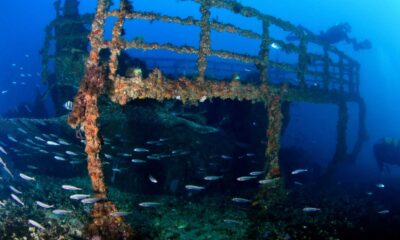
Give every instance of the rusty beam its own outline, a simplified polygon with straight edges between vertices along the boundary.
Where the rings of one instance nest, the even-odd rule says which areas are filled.
[[[210,47],[211,41],[210,36],[211,32],[210,19],[211,14],[210,9],[210,5],[208,1],[202,1],[201,4],[200,8],[201,18],[200,25],[201,29],[200,34],[200,44],[198,54],[197,64],[198,68],[198,76],[197,81],[204,81],[205,73],[207,65],[207,56],[209,55],[210,51]]]

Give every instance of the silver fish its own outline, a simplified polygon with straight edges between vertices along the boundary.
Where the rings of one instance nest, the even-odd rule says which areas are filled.
[[[50,205],[39,201],[35,201],[35,203],[39,206],[43,208],[50,209],[48,208],[53,208],[54,206],[55,205]]]
[[[198,191],[203,190],[206,188],[202,186],[190,185],[185,185],[185,187],[187,190],[191,190]]]
[[[29,224],[43,231],[47,230],[42,226],[42,225],[37,222],[33,220],[29,219],[28,222]]]
[[[114,212],[110,213],[111,216],[116,217],[123,217],[128,215],[132,213],[129,212],[117,211],[118,212]]]
[[[6,165],[3,165],[3,168],[7,173],[8,174],[13,178],[14,178],[14,176],[11,171],[10,171]]]
[[[139,206],[144,207],[157,207],[161,205],[161,203],[157,202],[142,202],[138,204]]]
[[[237,180],[238,181],[246,181],[251,180],[256,178],[256,176],[240,176],[242,177],[238,177]]]
[[[17,194],[22,194],[22,192],[18,190],[14,187],[10,185],[9,187],[11,191],[12,191]]]
[[[297,169],[293,171],[292,170],[291,174],[294,175],[301,173],[308,172],[308,169]]]
[[[0,201],[0,205],[3,207],[6,207],[6,201],[2,202],[4,201]]]
[[[108,154],[104,154],[104,155],[107,159],[111,159],[112,157],[112,156]]]
[[[242,224],[242,222],[237,220],[229,219],[224,219],[223,222],[227,224],[238,224],[238,225]]]
[[[320,208],[310,207],[304,207],[303,210],[303,212],[319,212],[321,209]]]
[[[65,153],[68,155],[72,156],[76,156],[79,155],[71,151],[66,151]]]
[[[44,142],[46,141],[42,138],[38,136],[33,137],[37,140]]]
[[[149,150],[145,148],[134,148],[134,152],[140,153],[149,152]]]
[[[231,159],[234,157],[227,155],[221,155],[222,160],[223,159],[228,159],[226,160]]]
[[[24,134],[27,134],[28,132],[21,128],[17,128],[18,131]]]
[[[33,177],[28,176],[22,173],[20,173],[19,176],[23,179],[29,181],[35,181],[35,178]]]
[[[62,139],[58,139],[58,143],[62,145],[68,146],[71,145],[71,144]]]
[[[158,183],[157,179],[155,178],[151,175],[149,175],[149,178],[150,182],[154,183]]]
[[[231,199],[233,202],[240,203],[247,203],[251,202],[251,200],[243,198],[237,197],[235,197]]]
[[[85,198],[81,200],[82,203],[87,204],[92,204],[97,202],[103,199],[101,198],[94,197],[92,198]]]
[[[66,190],[73,191],[79,191],[83,189],[70,185],[62,185],[62,188]]]
[[[45,150],[41,149],[38,151],[45,154],[48,154],[49,152]]]
[[[11,197],[18,203],[23,206],[24,206],[24,204],[22,200],[17,196],[13,194],[11,194]]]
[[[72,195],[68,198],[75,200],[81,200],[87,198],[88,198],[91,196],[87,194],[75,194],[73,195]]]
[[[221,176],[206,176],[205,175],[204,180],[209,181],[215,181],[223,178],[222,174]]]
[[[27,168],[32,170],[36,170],[39,168],[33,165],[27,165]]]
[[[381,215],[387,214],[391,211],[388,210],[387,209],[379,211],[378,210],[378,214],[383,214]]]
[[[53,141],[46,141],[46,144],[52,146],[59,146],[60,144]]]
[[[0,146],[0,152],[4,153],[6,156],[8,154],[2,146]]]
[[[68,101],[64,103],[63,106],[66,110],[71,111],[72,111],[73,107],[73,102],[72,101]]]
[[[52,211],[52,213],[58,215],[62,215],[67,214],[73,212],[69,210],[58,209],[56,209]]]
[[[132,159],[131,161],[134,163],[146,163],[146,161],[145,160],[137,159]]]
[[[376,185],[378,188],[384,188],[385,186],[385,185],[381,183]]]
[[[265,185],[273,183],[279,179],[280,178],[276,178],[272,179],[264,179],[257,181],[260,183],[258,184]]]
[[[265,173],[265,171],[253,171],[249,173],[249,175],[254,176],[256,176],[261,175]]]
[[[58,161],[66,161],[66,159],[64,157],[60,156],[56,156],[58,155],[54,156],[54,159]]]
[[[8,134],[7,137],[10,141],[17,143],[19,142],[13,137],[13,136]]]
[[[153,154],[145,157],[148,159],[151,160],[160,160],[160,156],[157,154]]]

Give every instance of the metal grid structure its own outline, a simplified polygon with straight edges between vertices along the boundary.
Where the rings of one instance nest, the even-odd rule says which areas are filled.
[[[197,20],[192,17],[182,18],[163,15],[150,12],[135,12],[131,3],[127,0],[121,0],[118,10],[109,11],[110,1],[99,0],[92,26],[92,30],[89,36],[91,49],[85,67],[85,73],[74,101],[74,107],[68,121],[71,126],[85,131],[89,173],[94,191],[99,198],[106,198],[107,193],[100,156],[101,142],[98,135],[99,129],[97,121],[99,116],[98,97],[105,94],[114,102],[123,105],[134,99],[152,98],[161,101],[169,99],[178,99],[186,103],[195,103],[204,98],[215,98],[245,100],[264,103],[268,114],[268,121],[266,154],[268,173],[265,178],[274,178],[280,175],[278,157],[283,116],[281,110],[282,101],[304,101],[339,104],[339,121],[337,127],[337,145],[333,163],[355,157],[360,150],[365,136],[364,118],[365,108],[358,91],[359,81],[359,64],[334,47],[324,44],[315,36],[307,34],[288,22],[261,13],[253,8],[245,7],[234,1],[226,0],[215,1],[203,0],[192,0],[200,5],[201,18]],[[154,69],[145,80],[139,70],[131,78],[117,74],[119,64],[118,58],[122,51],[129,49],[154,50],[161,49],[179,53],[196,54],[198,74],[194,79],[183,76],[176,79],[169,79],[158,69]],[[124,24],[127,19],[140,19],[150,21],[160,21],[200,27],[199,49],[188,46],[178,46],[173,44],[147,43],[139,39],[128,41],[121,38],[123,32]],[[260,80],[258,84],[243,83],[233,77],[232,81],[217,81],[206,76],[207,60],[208,56],[215,56],[220,58],[255,64],[260,71]],[[109,201],[95,204],[92,214],[93,222],[89,227],[92,235],[114,236],[133,233],[122,221],[119,217],[111,217],[110,213],[117,208]],[[228,32],[254,39],[260,39],[261,43],[258,56],[211,49],[211,30],[222,32]],[[253,17],[262,22],[262,34],[210,19],[212,8],[223,8],[245,17]],[[359,128],[356,146],[351,154],[347,154],[346,140],[347,114],[347,101],[354,101],[359,104]],[[299,85],[293,86],[286,84],[275,85],[271,83],[268,74],[269,67],[295,72]],[[296,65],[270,60],[270,43],[279,44],[283,51],[296,53],[299,57]],[[294,33],[299,39],[299,46],[272,38],[269,32],[272,24],[285,31]],[[105,22],[110,17],[117,18],[112,29],[112,38],[109,42],[104,39]],[[321,45],[325,53],[320,55],[306,51],[309,43]],[[308,75],[320,78],[323,84],[318,87],[311,87],[307,82]],[[106,64],[100,64],[100,52],[105,49],[111,52]],[[311,71],[308,67],[310,62],[316,62],[322,66],[322,71]],[[338,61],[334,62],[331,58],[332,53],[337,56]]]

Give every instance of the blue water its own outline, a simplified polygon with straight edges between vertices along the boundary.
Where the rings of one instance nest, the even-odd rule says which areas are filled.
[[[340,184],[357,187],[361,192],[372,191],[377,183],[386,183],[385,192],[373,201],[382,208],[389,205],[398,216],[399,203],[392,203],[390,199],[397,199],[400,188],[396,184],[400,177],[399,167],[391,166],[390,173],[383,174],[379,169],[373,153],[373,145],[385,137],[400,138],[400,109],[397,104],[400,100],[400,45],[400,33],[397,29],[397,25],[400,21],[400,2],[396,0],[372,1],[354,1],[338,0],[334,1],[294,0],[273,1],[269,0],[242,0],[243,5],[255,8],[264,13],[289,21],[295,25],[301,24],[317,34],[340,22],[349,22],[352,29],[349,35],[359,40],[370,39],[373,49],[354,51],[349,44],[341,43],[334,45],[360,63],[360,94],[365,99],[367,109],[366,122],[368,137],[355,163],[340,166],[335,179]],[[45,93],[47,86],[41,82],[41,57],[39,52],[43,45],[46,25],[55,18],[53,2],[48,0],[38,1],[14,0],[16,1],[0,1],[0,8],[4,10],[0,16],[0,92],[0,115],[5,115],[17,107],[33,103],[37,92]],[[298,147],[308,152],[307,159],[321,167],[328,166],[335,149],[337,112],[337,106],[330,104],[317,104],[300,102],[292,104],[290,111],[291,120],[282,138],[283,147]],[[179,26],[173,24],[132,21],[126,25],[126,39],[141,37],[149,42],[173,43],[198,47],[199,39],[199,30],[193,27]],[[198,6],[192,2],[169,0],[134,0],[134,10],[162,12],[167,15],[183,17],[192,16],[199,18]],[[212,33],[212,48],[257,55],[260,42],[239,37],[224,33]],[[258,33],[262,31],[260,22],[236,15],[226,10],[214,9],[211,17]],[[348,145],[351,150],[356,138],[357,115],[358,111],[355,105],[349,104]],[[43,133],[66,134],[59,137],[75,142],[77,151],[83,152],[83,148],[74,137],[74,132],[67,128],[59,131],[57,126],[49,125],[41,129]],[[129,51],[130,54],[140,57],[183,58],[182,56],[164,51],[150,53],[139,51]],[[251,168],[249,164],[238,161],[222,166],[216,166],[234,174],[244,173],[239,168]],[[125,190],[135,184],[140,185],[140,180],[128,185],[122,178],[111,177],[112,171],[107,169],[106,176],[114,179],[110,184]],[[129,139],[130,143],[125,147],[156,138],[165,137],[153,132],[147,132],[140,135],[143,139]],[[80,3],[79,9],[81,14],[95,12],[96,1],[85,0]],[[235,186],[223,184],[214,188],[212,196],[226,192],[235,192]],[[162,193],[163,188],[145,189],[152,184],[147,183],[134,189],[150,194]],[[52,100],[48,97],[44,103],[50,118],[57,117]],[[54,165],[43,177],[53,176],[63,169],[61,165]],[[257,185],[249,185],[248,189],[254,192],[246,192],[246,186],[237,191],[250,197],[256,191]],[[138,169],[147,173],[155,170],[162,171],[169,166],[155,165],[145,169]],[[24,164],[21,160],[13,162],[13,159],[1,155],[17,170]],[[276,51],[271,51],[271,59],[292,58]],[[4,124],[0,140],[7,143],[7,128],[11,126]],[[168,145],[162,149],[166,151],[184,146],[184,141],[178,139],[179,146]],[[111,19],[107,24],[105,37],[109,40],[113,22]],[[119,135],[112,137],[112,130],[107,130],[113,143],[121,145]],[[262,156],[263,146],[252,146],[251,150]],[[2,146],[8,151],[13,148],[19,148],[13,142]],[[287,34],[283,32],[277,31],[272,33],[282,40]],[[214,116],[213,123],[215,128],[224,117]],[[368,221],[372,225],[382,216],[372,217]],[[188,63],[187,73],[191,73],[195,65]],[[202,158],[208,154],[195,151],[198,158]],[[258,121],[265,120],[265,116],[253,115]],[[161,174],[155,174],[163,181],[169,178]],[[82,172],[72,167],[71,171],[82,176]],[[302,179],[312,184],[315,178]],[[173,183],[168,183],[169,190],[176,187]],[[195,56],[185,56],[186,58],[195,61]],[[40,134],[35,129],[30,137]],[[265,131],[264,124],[261,129],[247,131]],[[117,149],[122,153],[124,144]],[[124,130],[119,128],[120,134],[125,134]],[[119,151],[108,149],[115,154]],[[217,76],[224,73],[211,73]],[[190,171],[189,175],[199,173]],[[201,168],[203,163],[196,162]],[[236,128],[228,124],[231,130]],[[233,106],[220,105],[228,108]],[[242,117],[234,114],[229,116]],[[145,130],[151,131],[151,126]],[[209,197],[205,194],[199,197]],[[214,169],[216,174],[221,173]],[[211,146],[201,145],[206,148]]]

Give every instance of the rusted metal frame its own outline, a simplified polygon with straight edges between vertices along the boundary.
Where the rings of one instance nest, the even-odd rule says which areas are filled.
[[[354,65],[351,64],[349,67],[348,71],[349,81],[348,80],[349,93],[354,94],[355,94],[354,77]]]
[[[109,77],[110,81],[114,81],[116,77],[117,73],[118,65],[119,63],[118,58],[122,49],[121,36],[123,27],[127,12],[126,11],[126,0],[121,0],[120,4],[120,8],[118,12],[118,18],[117,20],[114,24],[112,31],[112,38],[109,49],[111,53],[109,63]]]
[[[326,91],[327,90],[329,89],[330,73],[330,63],[331,61],[329,55],[329,50],[328,45],[325,44],[324,47],[324,57],[323,64],[324,62],[323,70],[324,74],[323,81],[323,87]]]
[[[266,84],[257,85],[251,84],[244,84],[234,80],[229,82],[223,81],[193,81],[190,79],[183,77],[176,80],[166,78],[159,69],[155,69],[147,78],[142,80],[140,77],[127,78],[120,76],[118,76],[111,90],[108,94],[112,101],[122,105],[126,104],[129,100],[138,99],[151,98],[160,101],[171,99],[179,99],[185,103],[188,102],[198,102],[202,97],[210,98],[233,99],[255,101],[259,102],[261,101],[265,102],[268,94],[268,89]]]
[[[266,159],[266,164],[268,172],[266,175],[266,179],[276,178],[280,176],[279,159],[280,141],[283,122],[282,104],[284,99],[284,96],[287,92],[287,86],[282,86],[282,88],[277,91],[269,91],[266,103],[268,121],[267,134],[267,144],[265,153]]]
[[[207,66],[207,56],[209,55],[211,48],[210,49],[211,41],[210,37],[211,33],[210,16],[211,16],[210,7],[209,1],[202,1],[200,7],[201,18],[200,23],[201,30],[200,33],[200,44],[197,56],[197,58],[198,76],[196,80],[199,81],[204,81],[205,73]]]
[[[340,54],[339,57],[339,63],[338,61],[339,67],[339,85],[340,91],[344,92],[344,63],[343,54]]]
[[[262,23],[262,41],[261,43],[259,56],[261,63],[261,82],[266,83],[267,83],[267,77],[268,79],[267,73],[267,69],[269,65],[269,46],[271,39],[270,41],[269,32],[269,25],[270,25],[268,20],[263,20]]]
[[[153,43],[145,43],[135,40],[130,42],[126,41],[121,41],[122,49],[128,49],[133,48],[145,50],[156,50],[160,49],[172,51],[183,54],[198,54],[199,50],[193,47],[184,45],[185,46],[176,46],[170,43],[163,44]],[[231,59],[249,63],[258,63],[260,62],[258,58],[245,54],[239,54],[227,51],[217,50],[209,50],[208,55],[213,55],[222,58],[227,59]]]
[[[338,119],[336,133],[337,131],[336,140],[336,147],[333,159],[333,164],[335,165],[340,162],[346,161],[347,153],[347,139],[346,135],[348,119],[348,114],[347,103],[344,99],[340,99],[337,105],[338,105]]]
[[[353,161],[355,161],[362,148],[364,142],[366,141],[367,137],[367,132],[365,123],[366,113],[366,108],[364,100],[360,97],[359,97],[355,100],[358,105],[359,110],[358,113],[358,128],[357,139],[352,152],[349,155],[349,159]]]
[[[300,49],[298,57],[298,63],[297,78],[300,83],[300,85],[302,88],[306,87],[305,80],[305,74],[307,70],[307,61],[308,63],[307,54],[307,41],[303,33],[298,37],[300,37],[300,41],[299,48]]]

